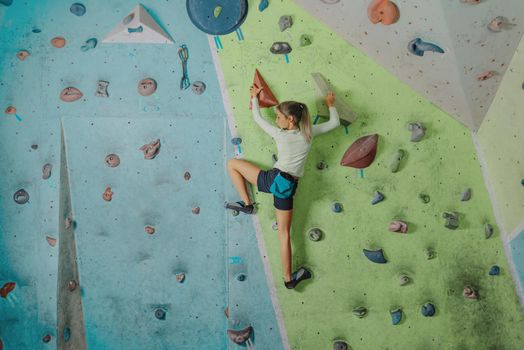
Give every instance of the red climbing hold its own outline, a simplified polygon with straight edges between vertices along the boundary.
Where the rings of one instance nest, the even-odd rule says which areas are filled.
[[[377,150],[378,142],[378,134],[374,134],[372,135],[364,136],[355,141],[347,150],[343,156],[340,163],[341,165],[360,169],[368,167],[372,163],[375,158]]]
[[[271,90],[258,70],[256,68],[253,83],[255,85],[262,88],[262,89],[258,97],[259,101],[259,106],[262,108],[272,107],[278,105],[278,101],[273,94]],[[252,108],[250,102],[250,109]]]
[[[6,282],[0,290],[0,295],[2,298],[6,298],[9,293],[15,289],[16,285],[16,283],[14,282]]]

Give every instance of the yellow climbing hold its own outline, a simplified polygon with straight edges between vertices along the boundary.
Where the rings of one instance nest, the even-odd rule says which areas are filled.
[[[214,17],[217,18],[218,18],[221,13],[222,10],[222,6],[219,5],[215,7],[214,12]]]

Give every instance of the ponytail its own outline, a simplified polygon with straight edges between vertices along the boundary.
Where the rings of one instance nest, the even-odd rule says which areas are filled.
[[[285,116],[293,118],[294,121],[297,125],[301,133],[308,143],[310,143],[312,139],[311,126],[310,115],[308,109],[306,105],[302,103],[293,101],[285,101],[276,106],[277,110],[284,114]]]

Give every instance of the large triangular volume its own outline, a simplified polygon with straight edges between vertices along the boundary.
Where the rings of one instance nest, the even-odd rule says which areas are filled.
[[[353,110],[338,96],[335,100],[334,106],[337,110],[340,119],[344,120],[350,123],[354,122],[357,117]],[[312,78],[315,85],[318,97],[323,101],[329,91],[333,91],[326,79],[319,73],[311,73]],[[328,116],[327,106],[323,103],[317,104],[318,114]]]
[[[104,43],[141,43],[164,44],[173,44],[173,39],[160,26],[151,16],[144,7],[144,6],[139,3],[132,12],[125,17],[102,41]]]
[[[263,88],[259,95],[259,106],[262,108],[272,107],[278,105],[278,101],[273,94],[271,90],[261,75],[257,68],[256,69],[253,82],[253,85]],[[250,104],[250,110],[251,108],[251,102]]]

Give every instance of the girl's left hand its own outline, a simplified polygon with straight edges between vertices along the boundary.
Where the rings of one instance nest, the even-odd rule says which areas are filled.
[[[261,87],[256,86],[258,85],[252,85],[250,89],[250,92],[251,98],[258,97],[259,93],[264,89]]]

